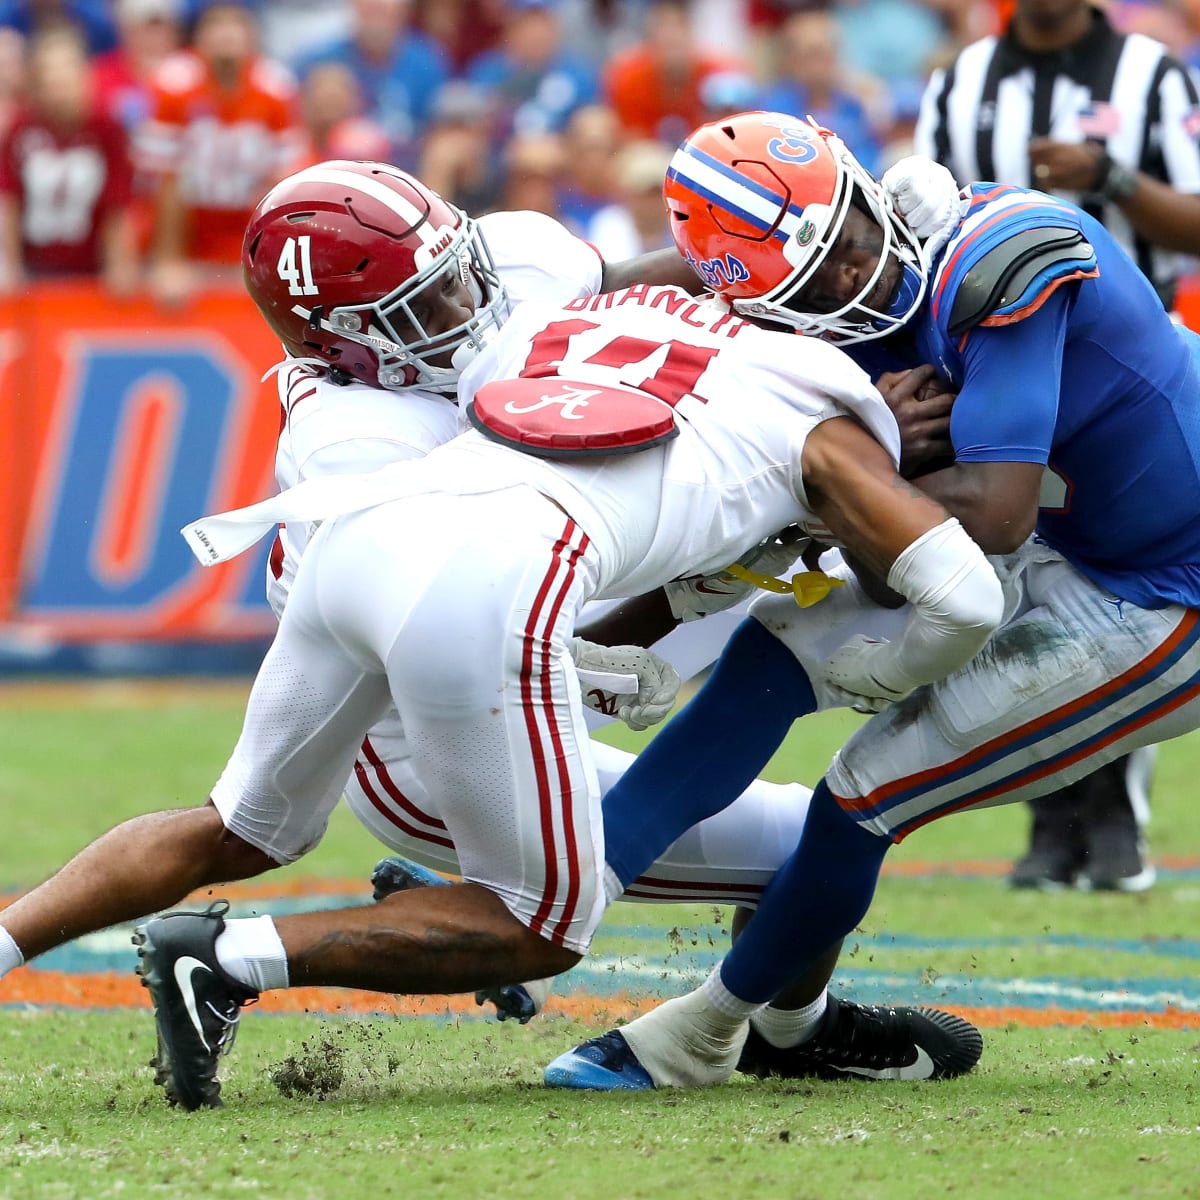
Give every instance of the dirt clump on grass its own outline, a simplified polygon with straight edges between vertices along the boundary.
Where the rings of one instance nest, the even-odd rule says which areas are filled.
[[[322,1101],[341,1088],[346,1079],[345,1048],[324,1037],[319,1043],[302,1042],[300,1055],[290,1055],[272,1071],[272,1081],[280,1093],[287,1098],[312,1097]]]

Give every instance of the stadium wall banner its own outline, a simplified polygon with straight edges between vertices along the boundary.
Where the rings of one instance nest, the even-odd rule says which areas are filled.
[[[180,309],[166,310],[145,298],[120,300],[84,283],[41,283],[0,301],[0,449],[5,467],[0,488],[0,622],[6,639],[37,639],[53,644],[109,640],[207,642],[266,638],[275,625],[262,593],[268,544],[222,567],[207,570],[197,564],[177,531],[197,516],[258,500],[274,491],[273,455],[280,414],[274,386],[259,379],[282,353],[247,296],[233,292],[198,295]]]
[[[273,455],[280,414],[274,386],[259,379],[281,351],[247,296],[234,290],[198,295],[179,309],[164,309],[147,298],[115,299],[91,283],[42,283],[0,299],[0,645],[0,676],[15,670],[192,671],[253,669],[275,625],[262,592],[268,543],[224,566],[208,569],[198,566],[177,530],[196,517],[259,500],[274,491]],[[1200,331],[1200,276],[1182,284],[1177,305],[1188,326]]]

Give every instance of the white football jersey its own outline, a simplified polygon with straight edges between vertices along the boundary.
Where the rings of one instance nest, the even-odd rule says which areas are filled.
[[[456,435],[462,429],[460,409],[444,395],[414,389],[397,392],[357,382],[341,386],[330,381],[323,370],[297,360],[283,363],[277,374],[278,394],[284,417],[276,454],[275,477],[281,491],[313,477],[371,472],[396,461],[419,458]],[[479,219],[478,224],[512,304],[538,299],[555,305],[599,292],[604,264],[596,251],[552,218],[537,212],[498,212]],[[277,616],[282,612],[294,578],[296,566],[312,532],[308,525],[291,525],[279,530],[279,552],[273,553],[267,576],[267,597]]]
[[[563,461],[539,458],[472,431],[437,449],[427,460],[426,484],[441,490],[479,492],[518,483],[528,483],[555,501],[581,525],[597,548],[602,570],[599,598],[646,593],[677,576],[718,571],[759,541],[789,524],[815,521],[806,504],[800,469],[802,447],[810,431],[825,418],[854,415],[898,463],[900,438],[894,418],[865,372],[830,343],[755,327],[710,302],[698,301],[678,289],[644,287],[573,301],[560,308],[534,302],[515,311],[499,336],[465,371],[459,386],[464,408],[488,381],[516,378],[532,357],[558,362],[558,379],[546,379],[548,397],[563,391],[559,381],[616,387],[645,385],[675,408],[678,437],[638,452]]]

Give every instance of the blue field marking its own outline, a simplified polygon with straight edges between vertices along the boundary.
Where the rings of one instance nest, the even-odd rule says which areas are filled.
[[[1200,940],[1171,938],[1148,939],[1108,939],[1079,934],[1001,935],[987,936],[939,937],[883,931],[878,933],[857,932],[846,939],[849,945],[856,943],[863,949],[892,949],[938,953],[962,950],[1041,947],[1045,948],[1084,949],[1094,953],[1122,953],[1170,958],[1192,959],[1200,958]],[[605,925],[599,933],[603,937],[648,940],[656,941],[664,937],[661,931],[633,926],[623,927]],[[692,935],[697,932],[694,926],[679,931],[685,945],[678,952],[685,955],[699,947],[692,947]],[[701,942],[708,943],[708,929],[700,926]],[[716,931],[712,939],[721,944],[725,939]]]
[[[863,1003],[925,1004],[988,1008],[1082,1009],[1099,1012],[1161,1012],[1169,1009],[1200,1014],[1200,975],[1192,973],[1183,978],[1044,975],[1032,978],[1008,978],[957,971],[940,974],[927,966],[947,956],[987,948],[1087,950],[1101,963],[1104,956],[1119,953],[1189,963],[1200,958],[1199,939],[1116,939],[1073,934],[938,938],[885,931],[857,934],[851,942],[858,952],[842,961],[834,985],[838,994]],[[555,993],[560,996],[664,998],[696,987],[718,962],[728,943],[716,925],[690,925],[669,933],[660,928],[620,925],[601,928],[596,952],[557,982]],[[36,967],[73,974],[132,971],[135,960],[129,926],[101,931],[39,957]],[[266,911],[281,915],[356,904],[363,896],[322,895],[236,903],[232,915],[247,916]],[[861,966],[872,951],[904,950],[922,964],[909,971]],[[615,953],[610,947],[621,942],[633,945],[629,952]]]

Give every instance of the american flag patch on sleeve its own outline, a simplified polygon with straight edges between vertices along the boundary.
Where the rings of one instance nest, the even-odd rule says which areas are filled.
[[[1093,102],[1079,114],[1077,121],[1079,131],[1083,136],[1091,138],[1108,138],[1118,133],[1121,127],[1120,113],[1112,104],[1105,102]]]

